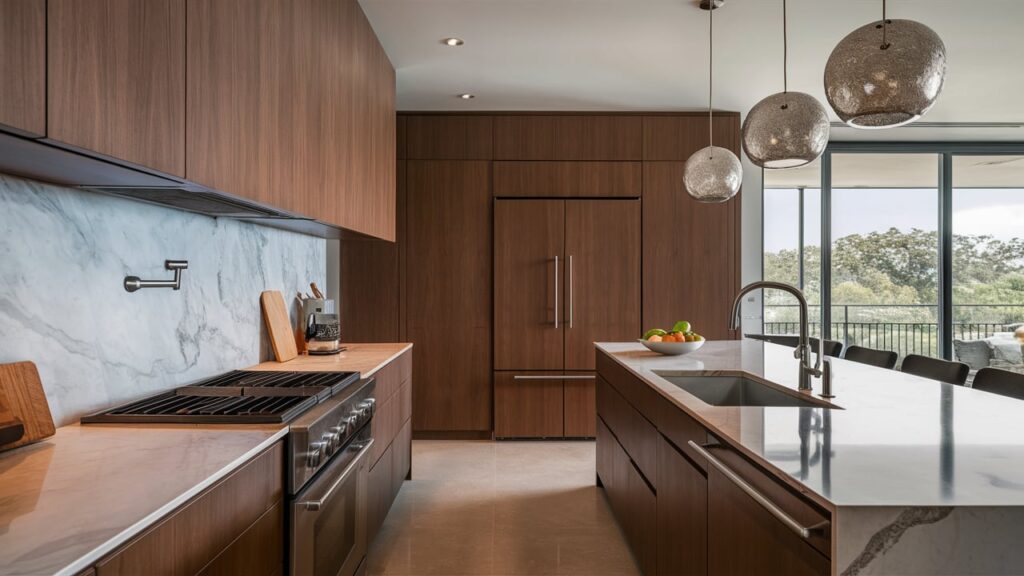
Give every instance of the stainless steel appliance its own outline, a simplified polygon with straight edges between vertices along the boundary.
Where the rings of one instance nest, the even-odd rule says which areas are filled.
[[[288,500],[288,561],[291,575],[300,576],[352,576],[357,574],[365,557],[368,544],[367,509],[368,455],[372,442],[370,423],[375,412],[374,379],[360,380],[358,373],[268,372],[235,371],[85,417],[82,423],[255,423],[288,422],[286,475]]]
[[[294,575],[331,576],[350,576],[356,574],[365,556],[368,544],[367,527],[367,475],[369,463],[366,458],[373,441],[370,435],[370,422],[375,410],[374,383],[371,379],[350,394],[333,398],[318,405],[292,423],[289,438],[289,555],[290,573]]]

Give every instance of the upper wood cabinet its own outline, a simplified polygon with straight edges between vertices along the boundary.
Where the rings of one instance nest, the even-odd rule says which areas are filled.
[[[500,161],[494,163],[494,196],[499,197],[640,197],[642,184],[642,164],[638,162],[585,162],[563,161]]]
[[[356,0],[297,0],[291,3],[266,0],[188,0],[187,178],[197,183],[386,240],[395,240],[395,156],[394,71]]]
[[[686,161],[696,150],[709,146],[708,119],[706,112],[680,115],[648,116],[643,117],[643,161]],[[714,144],[732,150],[739,155],[740,123],[739,114],[735,112],[714,112]]]
[[[494,159],[499,160],[642,160],[642,120],[641,116],[617,115],[503,115],[494,117]]]
[[[0,128],[29,136],[40,137],[46,133],[46,0],[0,0],[0,80]]]
[[[47,139],[180,177],[185,176],[185,0],[49,0],[47,7]]]
[[[406,123],[406,153],[409,159],[449,159],[486,160],[492,158],[493,118],[488,116],[418,115],[404,116]]]

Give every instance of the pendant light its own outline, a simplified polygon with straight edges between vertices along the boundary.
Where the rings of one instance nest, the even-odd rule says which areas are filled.
[[[742,146],[748,157],[755,165],[768,169],[792,168],[810,163],[820,156],[828,143],[829,133],[829,119],[824,106],[814,97],[806,93],[788,91],[788,50],[786,0],[782,0],[784,53],[783,64],[783,92],[770,95],[754,105],[745,118],[742,129]]]
[[[722,4],[717,0],[705,0],[700,6],[709,11],[709,146],[695,152],[686,162],[684,172],[684,184],[688,194],[701,203],[719,203],[727,201],[737,194],[742,181],[742,167],[738,158],[729,149],[713,146],[712,100],[713,72],[713,11]]]
[[[826,65],[824,76],[825,92],[830,105],[842,121],[853,127],[866,129],[895,127],[909,123],[919,118],[933,106],[942,89],[946,68],[946,53],[944,44],[935,32],[921,23],[909,20],[889,20],[886,15],[886,0],[882,1],[882,20],[858,28],[842,39],[832,52]]]

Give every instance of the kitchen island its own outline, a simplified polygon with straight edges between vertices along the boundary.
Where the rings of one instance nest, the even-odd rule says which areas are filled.
[[[817,379],[813,395],[797,392],[798,366],[793,349],[757,341],[710,342],[690,356],[658,356],[636,343],[597,343],[598,389],[598,477],[645,573],[705,573],[870,574],[1019,574],[1024,563],[1024,548],[1017,543],[1024,531],[1024,402],[833,358],[833,399],[822,399]],[[696,376],[744,377],[803,406],[711,405],[672,382]],[[716,404],[743,403],[722,397]]]

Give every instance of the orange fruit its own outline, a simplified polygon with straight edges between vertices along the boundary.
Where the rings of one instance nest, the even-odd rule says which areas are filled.
[[[663,341],[663,337],[656,334],[655,335],[651,335],[648,339],[649,342],[661,342]]]

